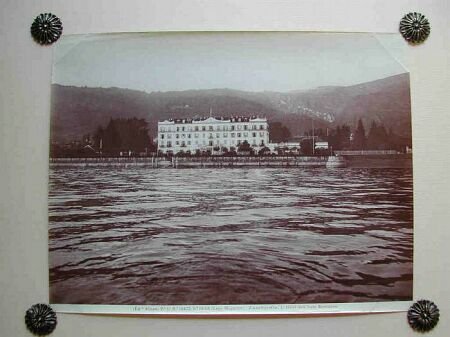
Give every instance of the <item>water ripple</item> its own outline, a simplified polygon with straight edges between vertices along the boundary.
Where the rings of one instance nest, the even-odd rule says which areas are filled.
[[[143,168],[119,168],[112,170],[97,168],[51,168],[49,193],[50,285],[51,303],[128,304],[235,304],[341,302],[407,300],[412,298],[412,261],[413,245],[412,174],[411,170],[347,169],[334,170],[318,169],[221,169],[151,170]]]

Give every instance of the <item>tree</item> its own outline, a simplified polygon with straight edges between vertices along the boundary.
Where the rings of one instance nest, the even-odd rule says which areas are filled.
[[[106,128],[104,129],[100,126],[98,127],[94,136],[94,144],[97,149],[102,148],[102,152],[117,155],[119,152],[124,151],[136,153],[145,152],[143,151],[152,152],[156,151],[156,147],[151,140],[148,134],[148,123],[143,119],[132,118],[128,119],[113,119],[111,118]]]
[[[280,122],[272,122],[274,123],[269,123],[269,132],[270,140],[275,143],[284,142],[288,141],[291,137],[291,133],[289,129]]]
[[[244,142],[240,143],[238,147],[238,152],[245,154],[252,155],[256,154],[255,153],[255,149],[249,144],[247,140],[244,140]]]
[[[354,134],[353,143],[353,149],[358,150],[364,150],[366,147],[366,141],[365,130],[361,119],[359,119],[357,127]]]
[[[368,133],[367,140],[367,145],[368,149],[374,149],[376,148],[379,141],[378,132],[378,126],[376,122],[374,121],[372,121],[371,126]]]
[[[329,143],[329,147],[333,150],[342,150],[349,149],[350,147],[350,140],[351,130],[349,126],[345,124],[337,125],[336,129],[332,129],[328,134],[328,135],[327,139]]]
[[[228,153],[227,152],[227,156],[235,156],[237,155],[236,148],[232,146],[231,146]]]
[[[93,138],[94,144],[93,144],[95,148],[99,149],[99,151],[102,151],[103,147],[103,145],[104,131],[102,127],[100,126],[98,126]]]
[[[341,125],[340,142],[341,149],[348,149],[350,148],[350,144],[351,130],[349,126],[345,124]]]
[[[301,151],[303,155],[312,155],[313,153],[313,144],[312,139],[303,139],[300,144]]]
[[[120,150],[121,141],[119,133],[117,129],[116,122],[117,121],[111,118],[107,126],[104,131],[102,140],[103,150],[104,152],[115,153],[119,152]]]
[[[336,129],[337,130],[332,130],[330,136],[329,134],[328,140],[330,147],[336,150],[340,150],[341,148],[341,127],[338,125]]]
[[[388,149],[391,147],[390,142],[390,138],[383,125],[378,125],[374,120],[371,125],[367,139],[367,147],[368,149],[377,150],[383,150]]]
[[[391,129],[388,134],[383,124],[379,125],[374,121],[370,127],[369,134],[367,137],[367,148],[373,150],[384,150],[392,148],[392,142],[393,138]]]
[[[258,155],[261,156],[269,155],[271,151],[268,147],[265,146],[263,147],[259,150]]]

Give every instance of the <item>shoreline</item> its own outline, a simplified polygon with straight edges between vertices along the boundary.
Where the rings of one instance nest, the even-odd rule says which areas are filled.
[[[355,155],[325,156],[236,156],[230,157],[220,156],[198,157],[99,157],[73,158],[50,158],[49,162],[50,168],[61,167],[142,167],[153,169],[210,168],[322,168],[412,168],[412,154],[378,154],[376,155]]]

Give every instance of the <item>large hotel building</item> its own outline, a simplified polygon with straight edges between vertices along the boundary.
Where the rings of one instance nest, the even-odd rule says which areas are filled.
[[[269,136],[268,123],[266,118],[251,117],[208,117],[210,118],[188,119],[171,119],[158,122],[158,150],[164,153],[171,152],[175,154],[181,151],[185,152],[190,151],[193,155],[197,150],[204,151],[219,151],[223,148],[229,149],[233,147],[237,149],[240,144],[246,141],[257,150],[265,146],[269,143]]]

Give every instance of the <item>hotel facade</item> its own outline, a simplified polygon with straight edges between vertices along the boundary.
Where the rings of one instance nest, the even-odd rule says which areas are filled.
[[[268,123],[266,118],[251,117],[207,117],[209,118],[187,119],[171,119],[158,122],[158,152],[176,154],[182,151],[185,152],[189,151],[193,154],[199,151],[221,152],[225,148],[229,150],[232,146],[237,150],[240,144],[246,141],[257,151],[269,143],[269,136]]]

